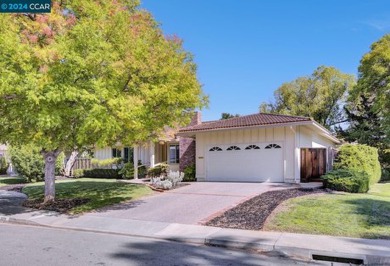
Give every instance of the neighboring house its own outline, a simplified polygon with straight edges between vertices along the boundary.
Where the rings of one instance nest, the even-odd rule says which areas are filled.
[[[248,182],[278,182],[295,183],[312,181],[333,167],[333,148],[340,142],[329,131],[310,118],[294,116],[258,113],[251,115],[222,120],[201,123],[199,118],[198,123],[180,129],[177,135],[181,137],[180,154],[190,154],[196,166],[196,177],[198,181],[225,181]],[[190,165],[190,159],[185,162]]]

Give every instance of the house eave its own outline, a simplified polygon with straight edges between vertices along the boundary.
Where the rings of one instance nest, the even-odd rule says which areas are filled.
[[[192,130],[181,132],[180,131],[176,134],[179,136],[188,137],[194,137],[196,134],[206,132],[226,131],[227,130],[245,129],[258,128],[263,128],[280,127],[293,126],[306,125],[310,125],[314,122],[310,120],[311,121],[302,121],[296,122],[268,124],[261,125],[245,126],[232,127],[220,128],[211,129],[197,130]]]
[[[313,120],[312,123],[315,128],[322,133],[321,134],[321,135],[337,144],[340,144],[341,142],[341,141],[332,135],[330,131],[325,128],[317,122]]]

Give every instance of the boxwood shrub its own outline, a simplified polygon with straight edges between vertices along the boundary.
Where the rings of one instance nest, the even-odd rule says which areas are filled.
[[[381,175],[381,169],[378,157],[378,149],[366,145],[356,144],[346,144],[340,147],[338,156],[336,157],[334,165],[334,169],[341,169],[354,170],[358,172],[363,172],[367,173],[370,183],[373,184],[379,182]]]
[[[120,170],[118,169],[105,169],[97,168],[95,169],[84,169],[82,173],[83,178],[84,177],[93,178],[99,178],[116,179],[120,179],[122,178],[120,174],[119,173]],[[81,174],[79,173],[78,173],[76,174]]]
[[[322,178],[324,181],[324,187],[330,189],[339,191],[343,191],[353,193],[366,193],[369,189],[369,178],[366,172],[359,172],[355,170],[341,169],[333,170],[322,176]]]
[[[197,181],[196,178],[196,172],[195,165],[191,165],[184,168],[184,176],[183,181],[186,182],[192,182]]]
[[[161,164],[158,164],[154,167],[148,169],[147,174],[150,177],[157,177],[162,176],[160,175],[166,176],[169,171],[169,165],[164,163],[159,163]]]
[[[84,176],[84,169],[76,169],[74,170],[73,171],[73,177],[76,178],[80,178]]]

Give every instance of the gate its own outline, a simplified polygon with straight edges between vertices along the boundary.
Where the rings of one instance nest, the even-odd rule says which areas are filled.
[[[320,178],[320,176],[326,173],[326,148],[301,148],[301,182],[305,182],[316,181]]]

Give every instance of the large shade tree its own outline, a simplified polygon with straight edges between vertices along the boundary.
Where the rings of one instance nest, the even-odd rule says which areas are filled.
[[[351,92],[346,108],[349,118],[350,126],[345,133],[346,138],[351,141],[355,141],[373,146],[379,148],[380,159],[383,167],[390,168],[390,34],[387,34],[378,41],[372,44],[371,50],[362,57],[358,71],[358,79],[357,84]]]
[[[274,93],[274,101],[267,103],[262,103],[259,108],[260,112],[266,112],[290,115],[305,116],[311,117],[318,122],[327,128],[331,128],[346,121],[345,114],[343,108],[348,92],[353,86],[355,82],[353,75],[343,73],[333,67],[320,66],[316,69],[312,75],[308,76],[300,77],[291,82],[283,83]]]
[[[55,199],[54,173],[56,156],[62,151],[68,151],[95,144],[101,146],[113,144],[120,140],[124,144],[130,145],[140,141],[153,139],[163,126],[186,122],[192,111],[205,105],[207,101],[196,77],[196,67],[190,54],[183,50],[181,40],[176,37],[165,37],[150,13],[138,8],[138,2],[131,0],[75,0],[73,1],[52,1],[52,12],[48,14],[20,14],[0,16],[0,142],[6,142],[15,145],[31,143],[40,147],[45,161],[45,201],[51,201]]]

